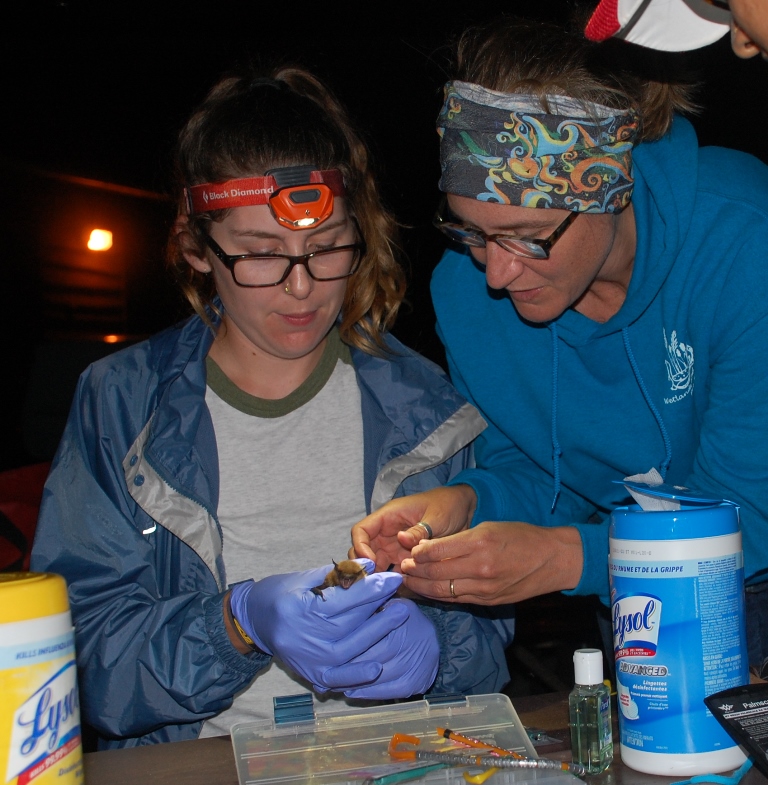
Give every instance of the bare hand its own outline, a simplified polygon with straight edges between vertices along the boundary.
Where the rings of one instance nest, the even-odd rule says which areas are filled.
[[[421,542],[413,548],[411,556],[401,562],[405,586],[420,595],[437,600],[492,605],[518,602],[537,595],[576,588],[583,568],[583,551],[580,535],[575,527],[547,528],[520,522],[484,522],[476,527],[447,537]]]
[[[428,535],[425,528],[416,524],[423,521],[431,527],[434,539],[462,531],[470,525],[477,499],[471,487],[464,485],[448,487],[439,487],[426,492],[393,500],[355,525],[352,530],[353,547],[349,550],[350,558],[365,557],[375,561],[377,571],[386,570],[393,564],[398,569],[402,560],[410,556],[412,548]]]

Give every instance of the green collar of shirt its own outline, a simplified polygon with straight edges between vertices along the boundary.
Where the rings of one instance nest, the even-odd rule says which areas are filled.
[[[348,346],[342,342],[337,328],[334,326],[328,335],[323,353],[317,365],[306,380],[295,390],[285,397],[277,400],[265,399],[250,395],[235,385],[223,372],[210,355],[206,357],[207,385],[225,402],[242,413],[263,418],[274,418],[284,416],[299,408],[316,396],[329,380],[339,360],[348,365],[352,365],[351,354]]]

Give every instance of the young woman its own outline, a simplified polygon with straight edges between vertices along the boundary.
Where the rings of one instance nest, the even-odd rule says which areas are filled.
[[[83,375],[45,493],[33,556],[33,569],[59,572],[68,579],[75,622],[83,718],[99,732],[103,746],[124,746],[226,733],[234,722],[272,715],[272,697],[313,689],[317,695],[384,700],[432,691],[491,692],[507,681],[503,650],[513,623],[390,599],[402,579],[393,573],[369,574],[349,587],[321,588],[335,558],[347,553],[351,524],[393,497],[443,484],[470,465],[470,444],[486,424],[433,366],[388,335],[404,293],[403,275],[393,256],[394,221],[379,203],[365,148],[338,102],[311,74],[286,67],[267,77],[236,77],[220,81],[183,128],[178,146],[179,212],[170,247],[170,265],[196,313],[188,321],[90,367]]]

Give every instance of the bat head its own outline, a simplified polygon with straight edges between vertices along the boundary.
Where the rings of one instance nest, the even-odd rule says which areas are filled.
[[[338,585],[344,589],[348,589],[358,580],[362,578],[367,574],[363,567],[358,562],[351,560],[344,560],[338,564],[333,559],[334,568],[337,577]]]

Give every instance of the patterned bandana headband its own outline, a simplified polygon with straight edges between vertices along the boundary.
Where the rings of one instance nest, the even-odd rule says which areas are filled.
[[[484,201],[538,208],[557,208],[590,213],[618,213],[629,204],[633,190],[632,149],[639,130],[639,115],[633,110],[622,112],[596,103],[584,103],[565,96],[547,96],[552,113],[545,113],[537,96],[498,92],[465,82],[453,81],[445,85],[445,100],[437,121],[438,132],[441,137],[441,191]]]

